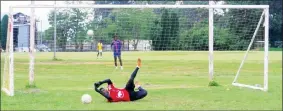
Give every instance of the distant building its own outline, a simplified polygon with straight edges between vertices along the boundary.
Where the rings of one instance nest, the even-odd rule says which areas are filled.
[[[128,50],[127,49],[130,51],[134,50],[141,51],[148,51],[152,50],[151,43],[152,45],[152,40],[138,40],[138,43],[135,45],[137,45],[135,50],[134,47],[134,46],[137,40],[129,40],[129,44],[127,40],[125,40],[124,43],[124,50]]]
[[[14,13],[13,16],[14,21],[13,22],[13,32],[14,46],[14,50],[16,51],[23,52],[27,52],[29,51],[30,37],[30,16],[28,16],[20,12],[16,13]],[[37,42],[37,32],[36,21],[35,23],[35,46]],[[4,13],[1,14],[1,19],[6,14]]]

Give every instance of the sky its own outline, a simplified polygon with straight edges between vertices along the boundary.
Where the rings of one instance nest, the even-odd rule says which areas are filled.
[[[42,29],[43,30],[49,29],[47,28],[50,27],[48,20],[48,13],[53,9],[49,8],[36,8],[35,11],[35,17],[42,21]],[[28,5],[32,3],[29,1],[1,1],[1,14],[5,13],[5,14],[9,13],[9,8],[10,6],[21,5]],[[26,15],[30,15],[31,13],[30,8],[16,8],[12,11],[15,13],[20,12],[25,14]],[[50,5],[54,4],[54,1],[35,1],[35,4],[41,4]],[[56,4],[64,4],[64,1],[57,1]],[[41,32],[41,27],[40,25],[41,23],[38,23],[38,30],[40,30]]]

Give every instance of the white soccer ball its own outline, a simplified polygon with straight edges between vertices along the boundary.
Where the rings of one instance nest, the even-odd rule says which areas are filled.
[[[81,98],[82,103],[84,104],[88,104],[92,102],[92,97],[88,94],[84,94]]]
[[[87,33],[88,36],[93,36],[94,33],[93,30],[88,30]]]

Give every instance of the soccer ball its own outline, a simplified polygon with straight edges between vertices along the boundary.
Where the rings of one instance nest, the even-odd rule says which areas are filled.
[[[92,97],[88,94],[84,94],[81,98],[82,103],[84,104],[88,104],[92,102]]]
[[[94,33],[93,30],[88,30],[87,33],[88,36],[93,36]]]

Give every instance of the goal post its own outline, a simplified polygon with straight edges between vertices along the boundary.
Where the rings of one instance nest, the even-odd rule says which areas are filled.
[[[8,22],[7,40],[5,56],[4,61],[4,69],[2,81],[3,82],[2,87],[2,91],[6,93],[9,96],[14,96],[14,65],[13,42],[13,16],[10,12]],[[12,12],[13,8],[8,9]]]
[[[204,29],[207,33],[205,40],[207,49],[203,48],[208,52],[208,68],[209,79],[212,80],[214,75],[218,75],[215,72],[214,51],[218,47],[215,47],[215,39],[219,36],[217,31],[216,33],[215,27],[219,21],[215,21],[216,17],[214,11],[221,9],[238,10],[243,9],[250,10],[259,9],[263,11],[259,21],[257,21],[257,27],[260,27],[263,21],[264,27],[264,61],[264,73],[263,71],[264,76],[263,78],[264,84],[263,88],[257,87],[255,86],[242,84],[237,82],[238,77],[240,74],[241,68],[245,61],[246,56],[247,56],[251,46],[246,50],[246,54],[245,54],[239,69],[236,73],[236,77],[232,83],[235,86],[246,87],[254,89],[260,89],[266,91],[268,90],[268,48],[268,44],[269,12],[269,5],[185,5],[181,4],[175,5],[94,5],[80,4],[74,5],[76,4],[63,5],[57,4],[53,5],[33,4],[28,5],[19,5],[10,7],[10,20],[9,24],[11,29],[8,31],[7,40],[9,50],[6,50],[6,56],[4,68],[4,75],[3,73],[4,78],[2,86],[6,86],[2,90],[13,97],[14,93],[14,60],[13,53],[14,55],[13,48],[14,45],[13,40],[13,25],[13,8],[31,8],[31,16],[30,21],[31,19],[30,36],[29,34],[30,40],[30,50],[29,54],[30,58],[29,65],[29,85],[33,84],[34,80],[34,74],[35,74],[34,70],[35,56],[34,57],[35,50],[35,46],[34,42],[35,38],[34,36],[35,28],[35,22],[34,13],[35,9],[40,8],[50,8],[54,9],[67,8],[92,8],[97,9],[101,8],[122,9],[147,9],[145,8],[154,9],[159,8],[159,9],[163,8],[174,9],[199,9],[206,10],[208,15],[205,22],[209,24],[204,26],[209,30]],[[250,46],[254,43],[255,34],[256,36],[258,28],[254,30],[254,35],[250,41]],[[227,27],[224,23],[220,27]],[[56,29],[54,33],[56,37]],[[200,40],[196,40],[196,42],[200,42]],[[56,40],[54,37],[54,43]],[[183,42],[187,42],[185,39]],[[260,16],[259,14],[255,16]],[[183,25],[188,25],[187,23]]]
[[[214,39],[213,34],[214,30],[213,29],[213,21],[214,23],[213,18],[213,14],[214,16],[213,11],[214,9],[213,8],[209,8],[209,41],[208,39],[209,43],[208,42],[209,46],[209,80],[212,81],[213,81],[213,76],[214,72],[213,68],[214,70],[213,60],[214,62],[213,57],[213,37]],[[209,1],[209,6],[213,6],[213,1]]]
[[[264,27],[265,27],[264,31],[265,31],[264,40],[265,44],[264,42],[264,91],[268,91],[268,62],[269,64],[268,60],[269,44],[269,8],[265,8],[264,11],[265,9],[265,18]]]
[[[242,61],[238,70],[234,79],[232,83],[232,85],[242,87],[246,87],[254,89],[259,89],[265,91],[269,90],[268,89],[268,44],[268,26],[268,9],[264,9],[262,12],[260,19],[255,30],[252,38],[249,45],[247,50]],[[258,30],[261,25],[265,27],[265,44],[264,48],[265,52],[264,59],[264,86],[262,87],[249,85],[238,83],[237,84],[237,80],[239,76],[241,70],[247,57],[252,45],[253,45],[255,38],[258,32]],[[265,18],[265,20],[263,23],[263,18]]]
[[[34,85],[34,70],[35,58],[34,54],[35,48],[35,10],[34,8],[30,8],[31,10],[30,25],[30,38],[29,43],[30,41],[29,52],[30,59],[29,64],[29,85],[32,86]],[[32,0],[31,3],[32,4],[34,4],[34,1]]]

